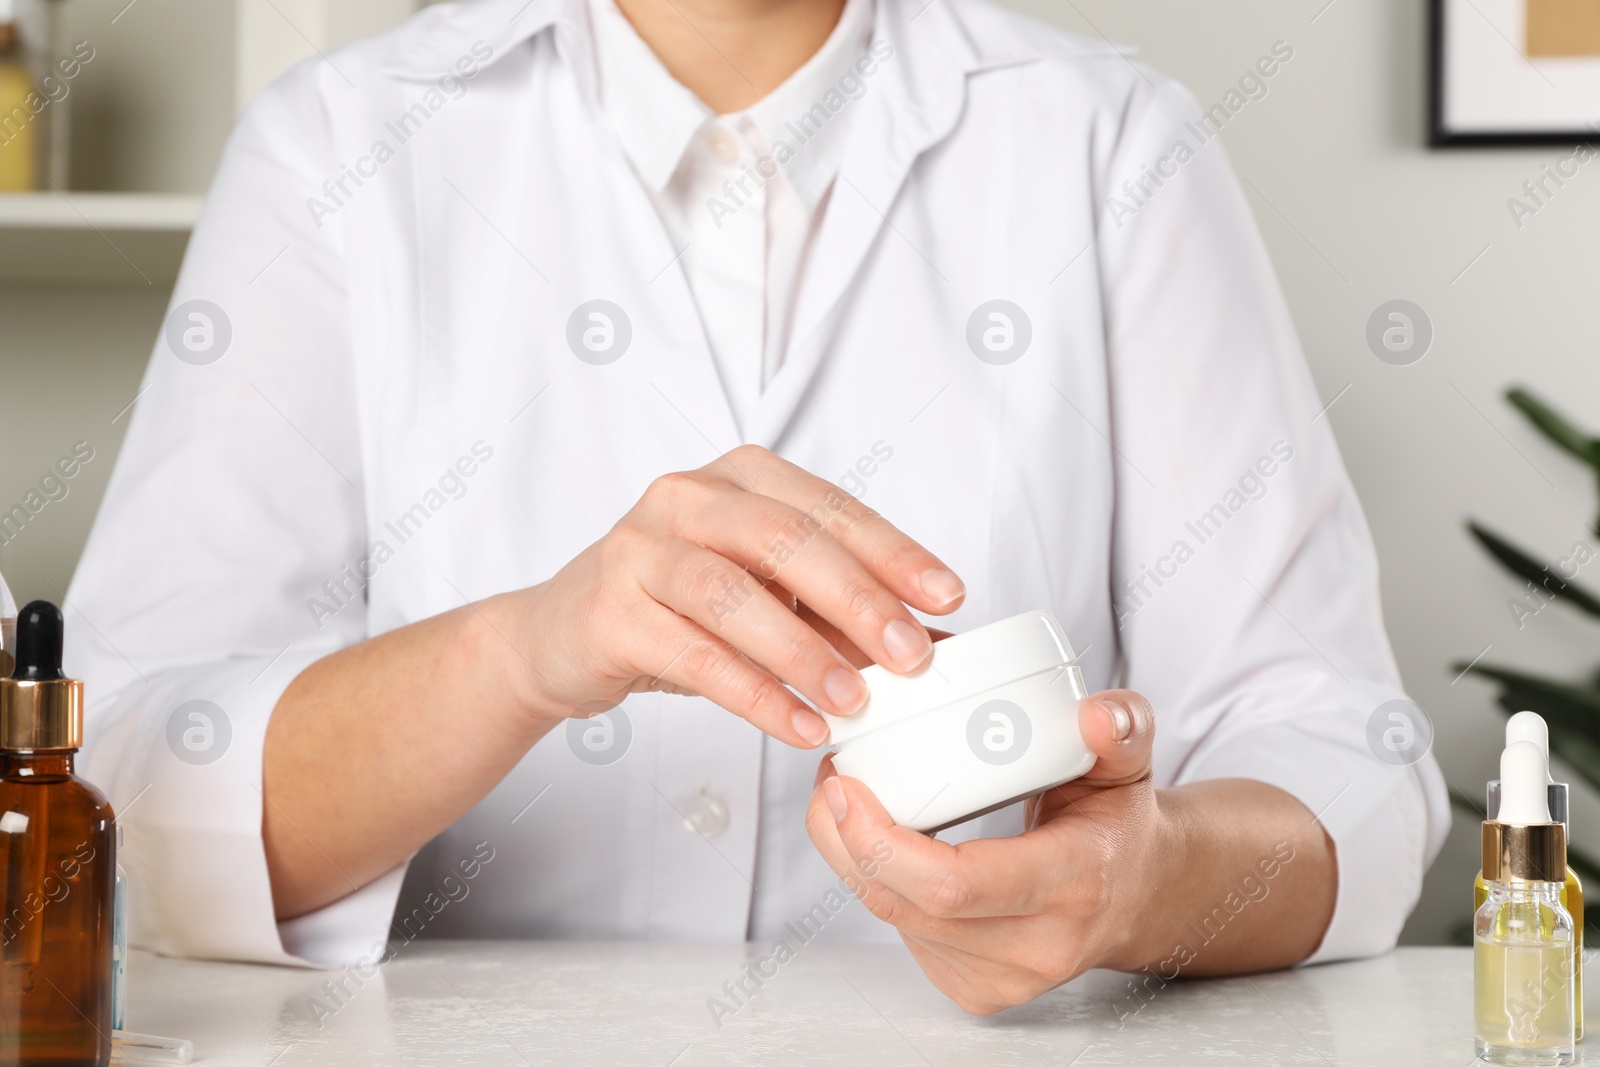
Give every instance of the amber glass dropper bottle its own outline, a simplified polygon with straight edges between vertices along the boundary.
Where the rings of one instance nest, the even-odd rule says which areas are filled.
[[[0,1067],[43,1067],[47,1065],[101,1067],[109,1063],[112,1046],[112,967],[115,824],[111,805],[98,790],[74,774],[74,757],[83,740],[83,684],[62,674],[63,617],[49,602],[35,601],[18,613],[13,675],[0,680],[0,908]]]

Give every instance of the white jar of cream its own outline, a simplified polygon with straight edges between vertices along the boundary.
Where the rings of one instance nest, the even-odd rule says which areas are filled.
[[[1049,611],[1036,611],[938,641],[929,663],[915,676],[896,675],[874,664],[861,671],[871,693],[867,706],[853,717],[827,716],[837,771],[866,783],[898,825],[932,833],[1081,777],[1096,761],[1079,730],[1079,705],[1088,695],[1072,649],[1058,621]]]

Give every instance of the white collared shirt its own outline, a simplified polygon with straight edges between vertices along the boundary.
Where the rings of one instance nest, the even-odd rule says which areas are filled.
[[[587,0],[482,0],[431,7],[394,32],[305,62],[264,92],[241,117],[199,220],[96,524],[67,597],[69,671],[88,682],[84,775],[107,791],[125,828],[134,943],[169,953],[278,962],[347,963],[414,936],[773,940],[822,907],[828,940],[893,939],[817,856],[802,823],[819,754],[786,748],[704,699],[645,693],[627,699],[601,752],[581,721],[542,738],[483,800],[408,862],[315,914],[275,923],[262,834],[261,758],[271,710],[297,674],[330,652],[491,595],[543,583],[610,529],[660,474],[701,467],[742,441],[761,445],[855,494],[948,562],[970,593],[943,627],[957,632],[1044,607],[1064,624],[1091,690],[1125,682],[1156,708],[1155,785],[1248,776],[1284,789],[1317,816],[1337,848],[1339,896],[1318,961],[1390,948],[1449,825],[1443,780],[1430,754],[1384,747],[1403,690],[1383,629],[1374,549],[1249,211],[1219,143],[1196,140],[1200,108],[1186,91],[1121,52],[973,0],[880,0],[831,195],[794,286],[784,356],[754,400],[734,401],[656,198],[601,107]],[[1021,829],[1016,805],[942,836],[1006,835]]]
[[[718,116],[669,73],[612,0],[588,0],[595,36],[599,99],[621,145],[648,191],[679,255],[727,396],[742,427],[764,388],[783,362],[798,286],[849,137],[856,97],[866,89],[854,65],[868,54],[874,0],[847,0],[839,21],[819,51],[781,85],[745,111]]]

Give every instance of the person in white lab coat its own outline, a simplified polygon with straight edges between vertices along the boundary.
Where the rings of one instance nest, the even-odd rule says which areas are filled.
[[[196,231],[103,507],[68,598],[75,670],[91,684],[87,774],[108,787],[125,821],[137,942],[171,954],[340,966],[418,936],[777,940],[848,881],[865,903],[826,907],[825,939],[902,939],[936,985],[975,1013],[1021,1003],[1095,965],[1188,976],[1376,954],[1392,946],[1448,825],[1443,781],[1422,740],[1405,752],[1371,742],[1374,725],[1413,724],[1382,627],[1372,545],[1251,218],[1214,134],[1229,118],[1119,50],[971,0],[620,0],[479,0],[430,8],[397,30],[300,64],[249,106],[228,146]],[[930,653],[929,618],[956,632],[1038,607],[1058,614],[1098,695],[1080,720],[1102,762],[1089,780],[930,839],[893,826],[869,792],[818,759],[825,725],[800,697],[843,715],[865,700],[859,665],[915,672]],[[1281,44],[1254,68],[1268,78],[1293,51]]]

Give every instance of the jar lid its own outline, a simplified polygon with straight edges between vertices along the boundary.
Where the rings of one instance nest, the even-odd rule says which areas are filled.
[[[1045,671],[1059,671],[1061,683],[1080,701],[1088,695],[1076,664],[1076,657],[1059,622],[1050,611],[1040,610],[1006,619],[936,642],[929,662],[915,675],[899,675],[873,664],[860,672],[871,694],[864,710],[848,718],[822,713],[830,728],[830,744],[838,744],[923,713]]]

